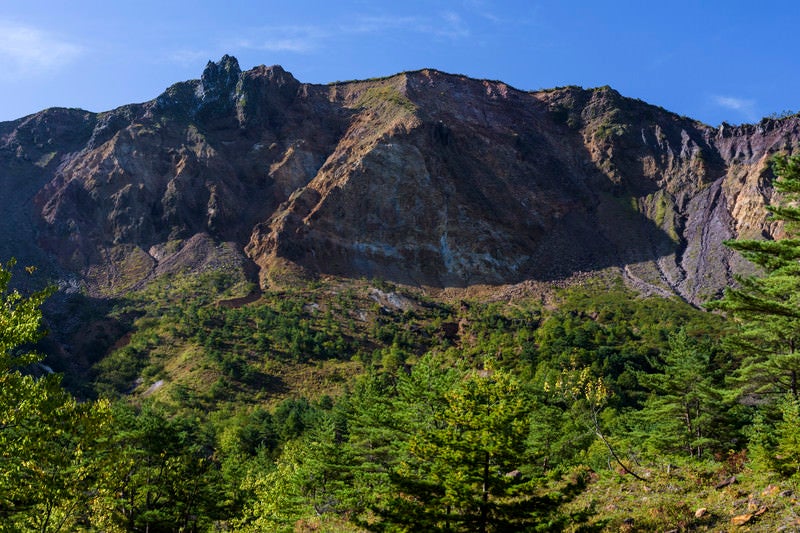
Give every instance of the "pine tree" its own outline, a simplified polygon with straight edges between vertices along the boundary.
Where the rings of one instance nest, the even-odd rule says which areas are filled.
[[[787,392],[796,399],[800,398],[800,235],[800,208],[795,206],[800,197],[800,156],[777,156],[773,161],[773,170],[778,177],[773,185],[783,198],[781,205],[767,207],[775,220],[782,221],[786,237],[779,240],[742,240],[725,243],[764,270],[764,275],[741,278],[737,288],[728,289],[721,300],[711,303],[707,307],[725,311],[737,321],[738,331],[728,339],[730,346],[743,357],[735,376],[740,396],[755,403],[778,398]]]
[[[780,418],[773,424],[769,423],[761,412],[757,414],[749,431],[748,455],[753,469],[780,473],[782,475],[797,478],[800,474],[800,402],[790,395],[786,395],[777,405]]]
[[[402,458],[390,475],[395,494],[385,501],[379,510],[385,529],[440,531],[523,531],[546,523],[557,507],[554,501],[540,495],[542,480],[532,474],[527,461],[526,444],[530,427],[530,405],[517,380],[508,373],[493,369],[490,364],[485,370],[468,372],[439,398],[441,409],[434,409],[425,425],[419,426],[406,443]]]
[[[415,524],[424,529],[425,518],[418,507],[405,507],[403,500],[396,497],[400,493],[414,494],[416,500],[428,502],[441,495],[443,489],[432,479],[411,477],[398,474],[410,461],[408,442],[417,434],[431,432],[442,428],[442,414],[446,407],[445,395],[463,375],[459,369],[445,368],[435,356],[427,355],[418,362],[410,373],[401,373],[395,379],[385,374],[368,376],[360,381],[354,395],[348,400],[349,442],[355,456],[354,474],[363,491],[365,505],[384,518],[379,524],[361,524],[365,527],[375,530],[392,530],[397,523]]]
[[[220,485],[219,473],[215,466],[209,444],[198,435],[197,421],[177,417],[171,419],[160,409],[146,402],[139,410],[121,403],[115,406],[113,426],[109,438],[113,452],[110,456],[111,466],[104,471],[97,497],[93,503],[93,521],[98,528],[104,530],[191,531],[207,524],[217,516],[218,492]]]
[[[639,375],[639,382],[651,392],[642,410],[634,415],[638,422],[638,433],[645,446],[657,454],[682,453],[691,457],[701,458],[708,449],[719,445],[723,414],[726,410],[722,392],[716,385],[709,361],[709,352],[688,336],[682,329],[670,337],[669,344],[660,361],[651,361],[652,366],[658,371]]]

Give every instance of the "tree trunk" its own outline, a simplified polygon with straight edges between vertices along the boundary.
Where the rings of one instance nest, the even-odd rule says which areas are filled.
[[[490,455],[487,451],[485,458],[483,468],[482,502],[480,508],[480,516],[479,533],[487,533],[488,512],[489,490],[489,477]]]

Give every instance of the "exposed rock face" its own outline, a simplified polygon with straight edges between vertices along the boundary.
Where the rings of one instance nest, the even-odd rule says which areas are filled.
[[[577,272],[617,267],[635,286],[651,292],[676,293],[696,303],[721,290],[746,264],[721,244],[732,237],[776,236],[781,230],[767,221],[763,205],[772,195],[767,159],[775,152],[793,150],[800,140],[798,117],[763,121],[757,125],[713,128],[623,96],[608,88],[588,90],[572,87],[539,92],[521,92],[500,82],[476,80],[425,69],[377,80],[318,85],[303,84],[277,65],[242,72],[235,58],[208,64],[200,80],[177,83],[153,101],[98,114],[54,108],[13,122],[0,123],[0,204],[7,216],[0,223],[0,253],[45,266],[62,278],[78,279],[91,294],[116,294],[171,270],[258,265],[262,284],[268,284],[285,271],[380,277],[401,282],[442,287],[561,279]]]

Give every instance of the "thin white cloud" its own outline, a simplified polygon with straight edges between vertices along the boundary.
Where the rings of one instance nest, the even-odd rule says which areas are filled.
[[[459,14],[454,12],[446,12],[441,15],[441,20],[442,24],[434,28],[434,33],[442,37],[446,37],[452,39],[459,39],[469,37],[470,33],[469,29],[467,25]]]
[[[340,32],[347,34],[364,34],[379,33],[394,30],[406,30],[410,29],[417,30],[421,23],[420,19],[416,17],[398,17],[385,15],[387,16],[367,16],[355,17],[353,22],[349,22],[340,26]]]
[[[312,51],[318,47],[318,43],[298,37],[294,38],[288,37],[282,38],[269,38],[261,40],[241,40],[234,44],[237,48],[253,49],[276,52],[287,52],[304,53]]]
[[[61,68],[80,57],[84,50],[82,46],[62,39],[57,36],[34,27],[0,21],[0,77],[7,79],[19,79],[53,71]]]
[[[529,2],[523,2],[511,9],[501,9],[502,15],[498,14],[496,2],[481,0],[464,0],[463,7],[473,15],[481,18],[495,25],[510,25],[515,26],[524,25],[528,25],[536,22],[541,13],[541,7],[539,3]]]
[[[201,50],[181,49],[172,52],[167,55],[166,60],[172,63],[176,63],[180,65],[187,66],[194,65],[201,61],[206,60],[213,56],[207,51]]]
[[[477,15],[490,22],[494,24],[502,24],[506,23],[506,19],[497,15],[493,12],[486,10],[477,13]],[[521,22],[520,20],[516,22]]]
[[[248,36],[238,38],[229,43],[229,47],[236,49],[251,49],[275,52],[283,52],[306,53],[311,52],[323,46],[325,40],[329,37],[329,33],[320,27],[311,25],[305,26],[277,26],[261,28],[256,31],[251,31]]]
[[[720,106],[739,111],[750,109],[754,106],[755,102],[752,100],[726,96],[715,96],[715,102]]]
[[[755,100],[730,96],[716,95],[713,98],[713,102],[718,106],[737,112],[747,120],[750,121],[756,120],[758,117],[756,110],[757,105]]]
[[[455,12],[449,11],[441,14],[437,18],[415,17],[410,16],[400,17],[390,15],[362,17],[355,18],[355,22],[342,26],[341,31],[346,34],[381,33],[391,31],[405,32],[426,34],[455,40],[470,36],[469,28],[460,15]]]
[[[460,15],[454,12],[446,12],[434,18],[384,15],[378,16],[361,16],[348,18],[348,22],[339,25],[333,30],[329,27],[312,25],[294,26],[272,26],[255,29],[240,35],[224,44],[225,50],[250,49],[277,52],[309,53],[324,48],[333,39],[350,36],[380,34],[390,32],[401,32],[432,35],[438,37],[456,40],[468,37],[470,34],[468,26]]]

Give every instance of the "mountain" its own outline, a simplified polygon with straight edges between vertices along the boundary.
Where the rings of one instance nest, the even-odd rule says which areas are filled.
[[[793,150],[800,140],[800,118],[766,119],[755,125],[712,127],[622,95],[610,88],[565,87],[543,91],[520,91],[498,81],[478,80],[428,69],[377,79],[316,85],[301,83],[278,65],[242,72],[235,57],[225,56],[217,63],[209,62],[200,79],[174,84],[154,100],[97,114],[75,109],[51,109],[0,125],[0,257],[15,256],[68,289],[99,297],[116,296],[169,272],[238,269],[267,286],[298,276],[375,277],[401,283],[441,288],[515,284],[528,281],[555,282],[610,268],[644,293],[677,294],[695,305],[720,292],[747,263],[721,244],[739,236],[773,238],[781,233],[762,207],[772,196],[768,158],[776,152]]]

